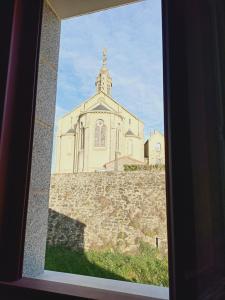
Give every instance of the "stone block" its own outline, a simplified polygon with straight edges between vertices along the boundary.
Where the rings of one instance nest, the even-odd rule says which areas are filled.
[[[30,189],[40,190],[44,190],[49,189],[50,182],[51,162],[52,153],[53,133],[53,129],[46,127],[40,123],[36,122],[34,130],[34,135],[33,146],[32,159],[31,178]]]
[[[36,106],[35,115],[36,119],[37,119],[49,125],[49,126],[53,126],[54,122],[55,112],[56,99],[57,79],[57,72],[51,68],[48,64],[43,61],[40,61],[38,75],[38,82],[37,91]]]
[[[57,71],[58,61],[59,48],[60,40],[60,31],[61,23],[54,13],[49,7],[45,0],[44,4],[43,17],[42,23],[41,40],[40,54],[40,58],[43,59],[49,64]]]
[[[35,193],[30,191],[29,201],[27,222],[26,227],[26,244],[24,254],[24,258],[23,275],[30,277],[35,276],[42,273],[44,269],[45,258],[46,238],[47,234],[48,214],[48,199],[49,197],[48,190],[41,193]]]
[[[44,0],[42,27],[41,35],[40,56],[37,91],[37,101],[34,131],[31,173],[31,177],[28,208],[26,232],[24,256],[23,276],[35,276],[42,273],[44,270],[47,228],[49,189],[53,136],[55,106],[55,102],[57,75],[58,58],[60,35],[60,21]]]

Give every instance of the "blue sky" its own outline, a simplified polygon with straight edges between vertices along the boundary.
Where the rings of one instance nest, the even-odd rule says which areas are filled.
[[[162,63],[162,48],[161,1],[157,0],[146,0],[141,2],[87,15],[62,21],[57,93],[56,120],[88,98],[95,94],[95,79],[101,66],[102,60],[102,49],[107,48],[108,63],[107,63],[113,82],[112,97],[141,119],[145,125],[145,136],[147,137],[151,129],[155,129],[163,132],[163,86]]]

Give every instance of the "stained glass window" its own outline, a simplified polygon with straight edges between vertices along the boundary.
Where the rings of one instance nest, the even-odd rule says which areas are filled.
[[[95,134],[95,147],[105,147],[106,145],[106,125],[105,125],[103,120],[100,119],[96,121]]]

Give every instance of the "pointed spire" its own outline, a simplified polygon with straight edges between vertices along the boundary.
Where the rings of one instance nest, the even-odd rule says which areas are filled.
[[[97,93],[101,92],[101,91],[110,96],[111,94],[112,83],[112,79],[107,68],[107,50],[108,49],[104,48],[102,54],[102,66],[100,70],[98,77],[97,75],[95,86],[96,84],[96,91]]]

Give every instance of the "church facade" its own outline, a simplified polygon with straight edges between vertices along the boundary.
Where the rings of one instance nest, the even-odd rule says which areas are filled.
[[[103,51],[103,61],[102,66],[96,80],[96,94],[82,103],[75,109],[59,120],[56,141],[56,173],[92,172],[96,171],[111,170],[118,171],[123,159],[126,164],[144,164],[144,126],[143,122],[112,98],[111,94],[112,90],[112,79],[106,65],[106,51]]]

